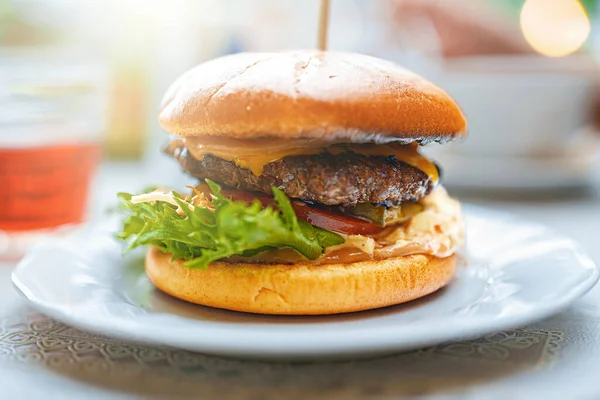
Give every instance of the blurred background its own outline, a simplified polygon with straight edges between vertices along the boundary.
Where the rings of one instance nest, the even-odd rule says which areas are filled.
[[[135,191],[150,183],[180,188],[191,182],[160,151],[169,139],[155,121],[161,96],[172,81],[189,68],[201,62],[227,53],[316,47],[319,0],[107,0],[103,1],[51,0],[0,0],[0,232],[0,248],[15,254],[27,246],[39,232],[59,232],[61,227],[83,222],[114,198],[115,190]],[[497,198],[510,193],[523,200],[533,192],[550,191],[553,196],[592,191],[597,187],[600,113],[600,5],[594,0],[332,0],[328,44],[330,50],[355,51],[393,60],[437,83],[458,100],[470,122],[470,139],[464,143],[429,147],[425,150],[444,167],[445,184],[457,192]],[[87,202],[90,186],[93,202]]]

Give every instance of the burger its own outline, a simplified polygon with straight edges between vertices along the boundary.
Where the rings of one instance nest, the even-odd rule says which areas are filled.
[[[119,237],[129,242],[127,249],[149,245],[145,263],[146,273],[156,287],[171,296],[206,306],[252,313],[312,315],[353,312],[394,305],[425,296],[449,284],[457,267],[457,251],[464,239],[459,205],[440,185],[440,168],[418,151],[421,146],[435,142],[443,143],[465,137],[466,121],[459,107],[446,93],[423,78],[390,62],[360,54],[311,51],[268,53],[241,53],[210,60],[185,73],[168,89],[161,106],[159,122],[173,136],[165,151],[190,175],[198,180],[186,194],[161,189],[136,195],[120,193],[126,216]]]

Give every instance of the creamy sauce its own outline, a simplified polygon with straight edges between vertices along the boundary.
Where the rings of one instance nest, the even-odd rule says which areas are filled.
[[[290,249],[282,249],[266,251],[251,257],[232,257],[225,262],[281,264],[309,263],[313,265],[317,265],[358,262],[372,260],[378,260],[414,254],[426,254],[439,257],[446,257],[454,254],[464,241],[464,230],[458,201],[449,197],[444,189],[440,187],[419,201],[424,206],[423,211],[415,215],[407,222],[385,228],[382,232],[372,236],[358,235],[344,235],[345,243],[336,246],[328,247],[323,255],[313,261],[308,261],[296,252]]]
[[[210,154],[234,163],[240,167],[249,169],[254,175],[258,176],[262,174],[264,166],[269,163],[293,155],[310,155],[324,153],[339,154],[343,152],[350,152],[370,156],[394,156],[397,160],[401,161],[422,171],[428,175],[435,185],[439,179],[437,166],[418,152],[418,144],[414,143],[405,145],[395,143],[381,144],[361,144],[333,143],[318,139],[310,140],[282,140],[260,139],[247,140],[217,137],[180,138],[195,159],[201,160],[205,155]]]
[[[328,247],[323,255],[316,260],[308,262],[315,265],[338,263],[348,263],[372,260],[378,260],[413,254],[425,254],[441,257],[446,257],[454,253],[464,243],[464,233],[459,202],[449,197],[444,188],[438,187],[429,195],[422,198],[419,203],[423,206],[423,210],[412,217],[406,222],[384,228],[381,232],[375,235],[344,235],[345,242],[336,246]],[[277,249],[263,252],[251,257],[240,257],[236,256],[221,261],[243,263],[292,264],[307,262],[299,253],[291,249]],[[136,203],[161,201],[177,205],[172,193],[156,191],[151,193],[132,197],[132,202]],[[198,202],[189,203],[189,207],[206,207],[210,204],[202,195]]]
[[[381,232],[373,236],[355,235],[344,235],[345,243],[327,248],[326,253],[333,252],[343,248],[357,248],[376,259],[382,259],[412,254],[427,254],[439,257],[446,257],[454,253],[464,243],[464,229],[462,221],[459,202],[449,197],[444,188],[440,187],[418,201],[425,208],[405,223],[387,227]]]

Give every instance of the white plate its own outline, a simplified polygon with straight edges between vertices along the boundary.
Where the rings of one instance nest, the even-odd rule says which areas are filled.
[[[228,356],[289,359],[338,358],[384,354],[426,346],[449,340],[466,338],[530,323],[562,310],[590,289],[598,279],[598,272],[593,262],[570,240],[554,233],[544,227],[480,208],[465,207],[468,230],[468,251],[455,279],[445,290],[409,304],[360,313],[318,317],[286,317],[253,315],[212,309],[179,301],[157,291],[145,277],[139,257],[121,257],[121,244],[116,242],[108,231],[96,229],[87,235],[58,244],[37,246],[18,266],[13,274],[13,283],[36,309],[72,326],[127,340],[139,341]]]

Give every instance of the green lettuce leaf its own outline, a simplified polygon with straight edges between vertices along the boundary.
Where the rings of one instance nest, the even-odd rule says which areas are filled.
[[[122,208],[126,214],[122,230],[117,237],[128,242],[126,252],[143,245],[152,245],[164,252],[173,253],[173,259],[186,259],[185,265],[190,268],[204,268],[211,262],[236,255],[241,256],[250,256],[265,250],[283,248],[293,249],[308,259],[313,260],[319,257],[326,247],[343,243],[344,239],[340,235],[314,226],[297,218],[289,200],[282,191],[274,187],[272,191],[277,208],[265,207],[256,199],[251,205],[240,201],[233,201],[223,196],[219,187],[216,183],[206,180],[214,195],[210,203],[212,209],[194,206],[192,202],[173,192],[174,199],[179,207],[164,201],[133,203],[131,194],[119,193]]]

